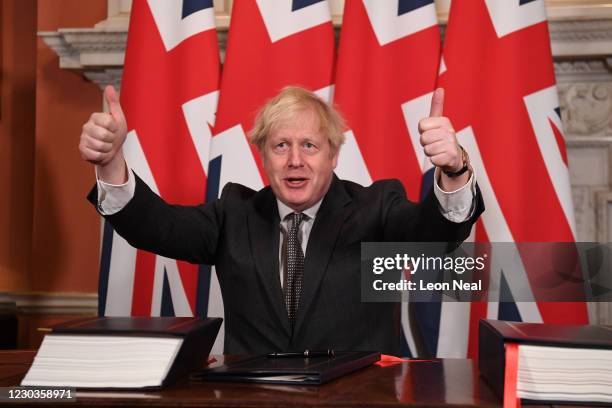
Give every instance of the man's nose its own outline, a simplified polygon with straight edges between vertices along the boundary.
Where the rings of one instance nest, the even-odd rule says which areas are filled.
[[[291,167],[299,167],[303,165],[302,154],[302,153],[299,146],[297,145],[293,145],[289,151],[288,164]]]

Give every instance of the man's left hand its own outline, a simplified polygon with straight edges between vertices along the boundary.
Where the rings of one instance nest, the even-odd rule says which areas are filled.
[[[458,143],[454,129],[449,119],[443,116],[444,94],[444,88],[438,88],[433,93],[429,117],[423,119],[419,121],[420,142],[423,147],[425,155],[430,159],[433,165],[440,168],[442,174],[440,178],[440,187],[446,191],[453,191],[465,185],[469,180],[470,173],[469,171],[457,177],[452,178],[446,175],[444,172],[454,173],[462,169],[464,165],[462,150]]]
[[[449,119],[443,116],[444,92],[444,88],[439,88],[434,91],[432,99],[429,117],[423,119],[419,121],[420,142],[424,149],[426,156],[429,157],[433,165],[444,171],[451,172],[459,171],[463,166],[463,162],[461,149],[458,144],[454,129]]]

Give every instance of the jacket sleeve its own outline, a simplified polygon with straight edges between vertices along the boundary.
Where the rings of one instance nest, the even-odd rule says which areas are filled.
[[[441,214],[439,203],[432,189],[419,204],[407,200],[404,188],[398,180],[391,180],[385,189],[383,203],[383,214],[385,234],[385,240],[390,241],[421,242],[446,242],[459,244],[469,236],[472,227],[485,208],[480,190],[476,185],[476,195],[474,199],[474,209],[470,218],[463,222],[457,223],[450,221]]]
[[[112,215],[104,216],[107,221],[111,223],[116,232],[134,247],[152,252],[169,258],[178,259],[198,264],[214,264],[219,239],[224,221],[223,204],[232,187],[231,183],[226,184],[220,199],[205,204],[194,206],[170,205],[157,195],[136,175],[136,186],[134,196],[122,210]],[[97,190],[94,186],[87,199],[95,206],[97,205]]]

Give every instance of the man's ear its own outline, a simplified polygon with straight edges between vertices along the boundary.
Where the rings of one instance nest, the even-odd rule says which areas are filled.
[[[332,147],[332,153],[331,151],[332,157],[332,168],[335,169],[337,165],[339,154],[340,148],[334,149]]]

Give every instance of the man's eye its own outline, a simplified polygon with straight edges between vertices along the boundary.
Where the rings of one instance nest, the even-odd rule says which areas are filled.
[[[277,150],[282,151],[287,149],[288,145],[286,142],[280,142],[275,146],[275,150]]]
[[[309,150],[315,149],[316,147],[315,145],[309,142],[306,142],[304,145],[305,148]]]

